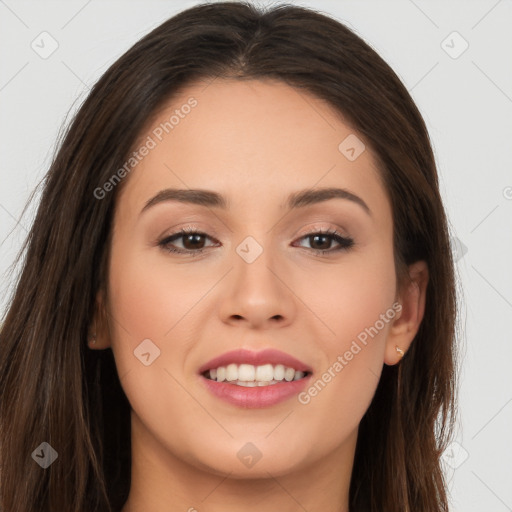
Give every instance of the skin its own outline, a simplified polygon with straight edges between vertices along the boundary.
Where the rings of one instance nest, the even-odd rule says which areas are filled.
[[[99,292],[94,326],[98,336],[94,349],[112,348],[121,382],[132,407],[132,484],[123,512],[200,511],[348,511],[348,493],[359,423],[374,395],[383,366],[400,362],[396,345],[406,352],[423,319],[428,269],[423,261],[410,266],[411,283],[397,290],[392,240],[393,227],[391,206],[376,167],[376,161],[368,145],[355,161],[349,161],[337,146],[353,131],[326,103],[277,81],[216,80],[206,87],[205,83],[193,84],[160,111],[141,140],[192,96],[199,102],[136,167],[126,179],[116,204],[107,293]],[[307,405],[294,398],[264,409],[242,409],[219,400],[204,388],[197,373],[201,364],[227,351],[241,347],[253,350],[273,347],[293,355],[313,367],[313,382],[350,348],[357,335],[376,322],[397,300],[403,307]],[[210,189],[225,195],[231,206],[226,210],[170,201],[157,204],[139,216],[144,204],[161,190],[169,187]],[[355,202],[337,198],[289,211],[284,206],[289,194],[298,190],[332,186],[345,188],[363,199],[371,211],[371,216]],[[205,252],[194,256],[171,254],[157,243],[183,226],[192,226],[209,236],[200,239]],[[343,251],[334,239],[323,241],[330,254],[316,254],[313,249],[323,246],[305,235],[332,227],[354,240],[354,246]],[[143,339],[149,339],[162,351],[150,366],[144,366],[133,352]],[[247,236],[253,237],[264,250],[254,262],[248,264],[235,250]],[[249,441],[261,452],[261,459],[251,468],[242,464],[236,453]],[[173,242],[176,248],[195,247],[182,237]]]

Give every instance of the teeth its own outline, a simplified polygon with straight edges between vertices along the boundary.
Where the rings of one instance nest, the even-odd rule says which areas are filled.
[[[216,372],[217,374],[217,381],[220,382],[226,380],[226,368],[224,367],[219,367]],[[211,376],[212,376],[211,372],[210,375]]]
[[[285,368],[283,365],[279,364],[274,367],[274,379],[280,381],[284,379],[285,372]]]
[[[274,374],[274,370],[272,365],[271,364],[267,364],[262,366],[258,366],[256,369],[256,379],[254,380],[260,381],[271,382],[269,381],[273,380]]]
[[[238,368],[236,364],[229,364],[226,368],[226,380],[229,381],[234,381],[238,380]]]
[[[245,364],[241,364],[238,368],[238,379],[241,381],[254,381],[255,379],[255,375],[256,371],[254,366],[253,365]],[[257,379],[260,380],[262,379]]]
[[[287,381],[292,381],[294,378],[295,374],[295,370],[292,368],[287,367],[285,370],[284,375],[284,379]]]
[[[279,383],[279,381],[273,380],[269,382],[261,381],[245,381],[237,380],[230,383],[232,384],[244,387],[262,387],[272,385]]]
[[[284,380],[288,382],[301,379],[305,376],[305,372],[301,371],[297,371],[293,368],[285,366],[281,364],[276,365],[268,364],[257,366],[246,364],[242,364],[238,365],[233,363],[226,366],[209,370],[209,375],[210,379],[219,382],[227,381],[233,384],[245,387],[265,386],[275,384]]]

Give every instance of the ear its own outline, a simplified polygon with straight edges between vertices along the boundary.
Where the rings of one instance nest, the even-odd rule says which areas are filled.
[[[89,328],[88,347],[92,349],[104,349],[110,347],[111,343],[109,331],[108,316],[106,309],[106,303],[103,292],[101,289],[96,296],[96,303],[95,312]],[[92,343],[94,337],[96,342]]]
[[[392,365],[396,364],[402,359],[396,348],[397,346],[405,353],[409,348],[419,328],[424,315],[426,298],[426,293],[429,276],[428,267],[425,261],[419,261],[409,266],[409,273],[410,281],[406,281],[398,293],[398,301],[402,306],[401,310],[396,316],[391,325],[386,342],[385,356],[384,360],[385,364]]]

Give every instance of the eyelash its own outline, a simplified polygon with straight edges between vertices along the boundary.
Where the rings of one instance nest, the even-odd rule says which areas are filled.
[[[314,253],[324,255],[328,253],[334,253],[349,250],[354,244],[354,239],[344,236],[336,230],[320,229],[302,236],[299,240],[311,237],[315,235],[327,235],[333,240],[339,244],[339,248],[326,250],[318,249],[311,249]],[[210,238],[207,234],[196,230],[193,228],[183,228],[178,231],[166,237],[158,242],[158,246],[171,253],[184,254],[189,256],[193,256],[205,252],[204,248],[193,250],[186,250],[174,248],[170,246],[170,243],[175,240],[187,235],[201,235]]]

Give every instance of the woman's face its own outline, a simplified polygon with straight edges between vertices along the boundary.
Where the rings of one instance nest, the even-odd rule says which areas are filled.
[[[338,118],[325,102],[275,81],[234,81],[219,79],[189,87],[158,113],[137,147],[138,160],[117,200],[109,268],[108,299],[111,344],[122,385],[132,407],[132,442],[143,446],[146,460],[185,464],[211,472],[241,478],[286,474],[328,459],[353,456],[358,425],[372,399],[389,350],[391,321],[399,317],[392,242],[393,230],[391,208],[370,149],[364,146],[358,135]],[[259,380],[262,385],[210,380],[201,372],[213,366],[220,379],[229,363],[227,378],[245,381]],[[211,360],[240,348],[249,353],[208,365]],[[347,191],[320,197],[309,194],[329,187]],[[184,227],[200,234],[170,237]],[[252,359],[254,355],[268,349],[280,352]],[[302,363],[309,374],[294,373]],[[162,193],[168,189],[184,191],[179,194]],[[320,232],[336,231],[335,238]],[[290,363],[282,353],[298,360]],[[191,196],[191,190],[208,191]]]

